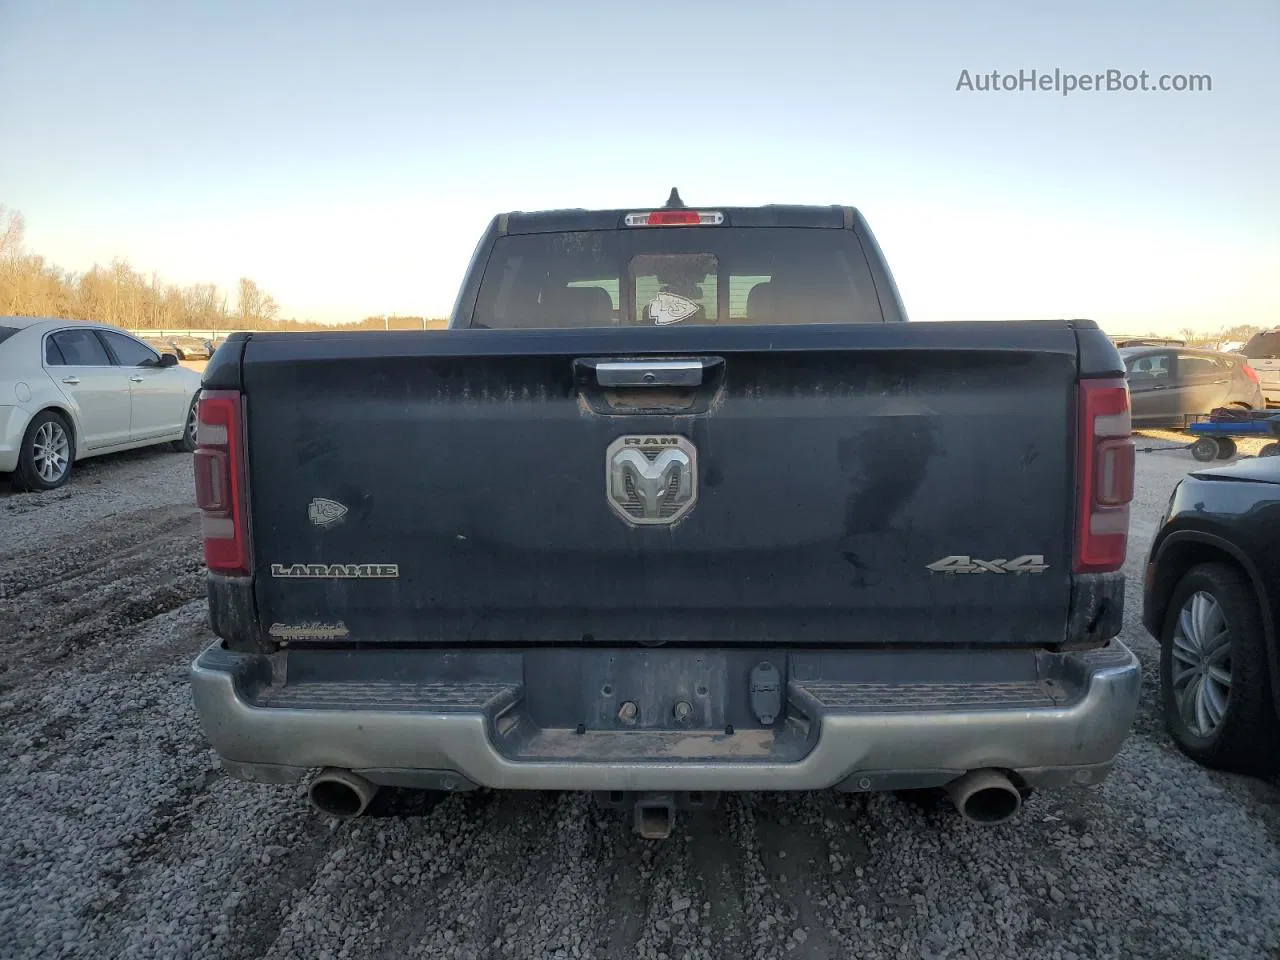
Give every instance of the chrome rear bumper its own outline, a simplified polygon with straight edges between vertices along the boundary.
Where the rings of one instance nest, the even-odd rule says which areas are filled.
[[[1140,663],[1126,647],[1115,641],[1096,651],[1062,654],[1033,651],[794,652],[785,654],[785,707],[777,723],[678,727],[664,718],[629,730],[597,718],[591,728],[548,725],[544,718],[560,707],[531,696],[525,681],[530,653],[508,652],[477,658],[475,669],[457,680],[424,679],[447,674],[444,660],[406,667],[403,658],[449,657],[449,653],[320,653],[287,655],[316,658],[321,665],[295,671],[287,658],[232,653],[215,644],[195,659],[191,674],[195,702],[205,733],[231,773],[248,780],[290,781],[319,766],[353,770],[375,783],[450,789],[489,788],[620,791],[879,790],[942,784],[978,767],[1008,770],[1036,788],[1095,783],[1104,776],[1131,728],[1140,693]],[[963,681],[946,678],[957,663],[967,664]],[[342,668],[325,673],[324,657],[342,658]],[[629,695],[623,674],[613,700]],[[664,653],[648,651],[647,671]],[[711,699],[718,693],[699,683],[698,692]]]

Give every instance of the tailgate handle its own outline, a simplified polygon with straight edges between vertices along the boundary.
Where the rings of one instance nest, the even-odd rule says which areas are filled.
[[[702,384],[706,366],[702,360],[659,360],[655,361],[600,361],[594,365],[598,384],[603,387],[643,387],[698,386]]]

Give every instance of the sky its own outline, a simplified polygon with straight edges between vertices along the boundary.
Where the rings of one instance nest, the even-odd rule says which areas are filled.
[[[1120,0],[1063,3],[655,2],[612,5],[600,2],[336,3],[326,0],[173,4],[150,0],[0,0],[0,202],[25,214],[28,248],[71,270],[121,257],[174,283],[216,282],[227,290],[249,275],[281,303],[284,316],[338,322],[378,314],[445,316],[489,217],[510,209],[658,206],[675,185],[690,206],[784,203],[850,204],[863,210],[889,260],[912,320],[1090,317],[1116,333],[1280,322],[1280,1]],[[1211,91],[958,90],[962,76],[1073,73],[1209,75]]]

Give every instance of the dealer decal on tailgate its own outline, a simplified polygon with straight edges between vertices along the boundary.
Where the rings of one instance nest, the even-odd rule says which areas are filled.
[[[278,623],[273,623],[268,632],[270,636],[283,640],[335,640],[348,638],[349,632],[344,622],[329,624],[319,622],[294,625]]]

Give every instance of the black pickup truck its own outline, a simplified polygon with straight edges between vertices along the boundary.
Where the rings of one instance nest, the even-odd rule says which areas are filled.
[[[848,207],[686,208],[674,193],[664,208],[508,214],[494,218],[475,251],[447,332],[237,333],[218,349],[204,375],[195,466],[215,642],[192,665],[193,694],[206,733],[228,770],[243,779],[287,782],[311,774],[312,803],[337,817],[362,814],[378,788],[583,790],[633,812],[643,836],[666,836],[678,808],[710,805],[723,790],[946,790],[968,819],[995,824],[1012,816],[1031,789],[1095,784],[1106,775],[1136,713],[1139,663],[1118,640],[1134,458],[1123,363],[1092,321],[910,323],[878,245],[860,212]]]

